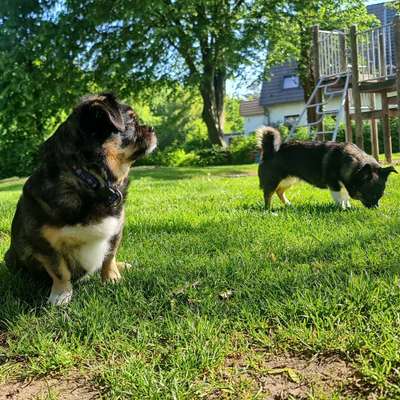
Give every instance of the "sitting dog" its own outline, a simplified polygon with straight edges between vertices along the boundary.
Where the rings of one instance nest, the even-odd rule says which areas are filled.
[[[66,304],[72,299],[72,281],[99,270],[104,281],[118,281],[121,277],[121,272],[128,264],[115,262],[124,222],[124,206],[128,185],[128,174],[131,166],[137,158],[152,151],[156,146],[156,137],[153,128],[139,124],[138,118],[130,106],[121,103],[111,94],[105,93],[84,98],[67,119],[42,146],[38,167],[25,183],[12,224],[10,247],[5,256],[5,262],[10,269],[22,269],[30,273],[46,271],[52,280],[51,292],[48,302],[57,305]]]
[[[281,143],[281,137],[279,131],[270,127],[263,127],[258,130],[257,137],[261,153],[260,162],[258,171],[260,186],[263,191],[266,209],[270,209],[272,196],[276,192],[282,203],[286,205],[290,204],[284,192],[297,181],[302,180],[320,188],[329,188],[335,202],[343,209],[350,208],[349,198],[360,200],[364,206],[370,208],[378,206],[379,199],[383,196],[387,179],[390,173],[396,171],[393,166],[382,168],[374,158],[368,155],[355,145],[348,143],[322,142],[306,142],[294,141],[286,143]]]

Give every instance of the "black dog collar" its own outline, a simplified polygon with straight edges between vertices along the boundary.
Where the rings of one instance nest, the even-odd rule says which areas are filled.
[[[122,194],[118,188],[113,187],[107,182],[105,187],[102,187],[98,178],[86,170],[74,165],[73,164],[72,169],[75,175],[82,181],[91,189],[97,191],[103,191],[102,195],[104,203],[108,207],[116,207],[121,204],[123,198]]]

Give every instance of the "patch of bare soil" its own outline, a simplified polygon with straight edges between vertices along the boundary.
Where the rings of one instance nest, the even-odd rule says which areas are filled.
[[[76,373],[64,377],[50,377],[21,382],[22,381],[16,381],[0,384],[0,400],[43,400],[47,399],[74,400],[92,400],[101,398],[100,392],[91,385],[87,379]]]
[[[231,354],[217,371],[211,372],[204,376],[200,397],[208,399],[242,399],[252,398],[274,400],[299,399],[330,399],[335,394],[342,394],[354,399],[358,397],[362,390],[356,372],[348,363],[337,356],[318,356],[310,358],[288,354],[280,355],[273,355],[260,350],[256,351],[252,350],[249,354]]]

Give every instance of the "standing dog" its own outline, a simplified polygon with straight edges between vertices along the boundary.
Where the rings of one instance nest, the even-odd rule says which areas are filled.
[[[278,130],[268,127],[263,127],[257,132],[258,142],[261,149],[261,159],[258,171],[260,186],[264,192],[265,208],[270,209],[272,196],[276,192],[281,201],[286,205],[290,204],[284,192],[298,180],[302,180],[320,188],[329,188],[335,202],[343,209],[350,208],[349,198],[360,200],[364,206],[370,208],[378,206],[379,199],[383,196],[387,179],[391,172],[397,172],[393,166],[382,168],[375,159],[368,155],[353,144],[347,143],[323,142],[305,142],[295,141],[281,144],[281,137]]]
[[[10,247],[5,256],[6,265],[11,269],[19,268],[31,273],[45,271],[52,279],[51,293],[48,302],[59,305],[68,303],[72,296],[72,281],[99,270],[104,281],[118,281],[126,264],[115,262],[124,222],[124,206],[128,185],[128,173],[133,162],[140,156],[150,152],[156,147],[156,137],[152,128],[139,124],[138,118],[130,106],[119,103],[112,94],[105,93],[84,98],[67,119],[43,145],[39,166],[25,183],[12,224]]]

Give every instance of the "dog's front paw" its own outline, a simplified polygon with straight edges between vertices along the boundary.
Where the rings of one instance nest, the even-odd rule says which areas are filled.
[[[351,207],[351,205],[349,201],[347,200],[345,200],[339,203],[336,204],[341,208],[341,209],[345,211],[346,210],[350,209]]]
[[[102,278],[103,282],[112,283],[118,283],[122,278],[121,274],[118,268],[113,268],[107,270],[102,273]]]
[[[66,305],[70,302],[72,298],[73,291],[72,289],[68,289],[68,290],[61,292],[54,292],[52,291],[48,299],[48,303],[49,303],[56,306],[61,306]]]

